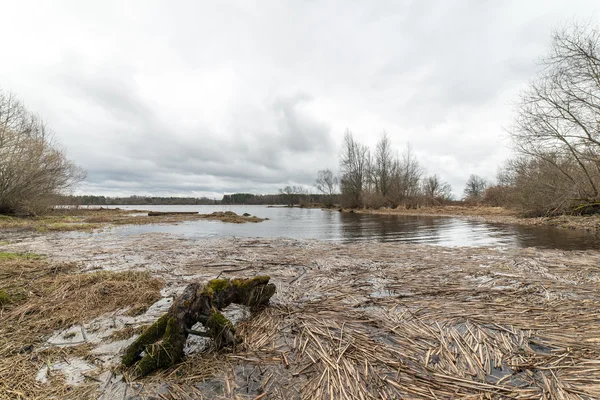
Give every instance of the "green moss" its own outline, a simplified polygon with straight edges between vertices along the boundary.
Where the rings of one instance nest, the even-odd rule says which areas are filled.
[[[217,331],[217,332],[225,328],[233,329],[233,324],[227,318],[223,316],[223,314],[213,307],[211,311],[210,315],[207,321],[207,325],[211,330],[213,329]]]
[[[271,277],[267,276],[258,276],[248,279],[232,279],[231,284],[235,286],[241,290],[246,290],[251,289],[259,285],[263,284],[267,285]]]
[[[248,279],[214,279],[210,281],[203,287],[198,304],[195,303],[198,295],[198,288],[197,284],[186,289],[186,294],[176,301],[177,308],[172,309],[147,330],[126,350],[121,363],[127,367],[135,364],[133,370],[136,378],[147,375],[158,369],[172,366],[182,360],[184,356],[184,347],[187,336],[184,325],[194,321],[187,321],[191,317],[199,318],[208,330],[209,335],[214,341],[217,348],[221,348],[239,343],[233,323],[218,310],[232,303],[243,304],[257,308],[267,303],[276,290],[274,285],[269,283],[270,278],[266,276],[259,276]],[[199,313],[205,313],[207,300],[211,307],[206,318],[205,314],[197,315]],[[189,310],[192,306],[201,308]],[[139,357],[143,351],[145,356]]]
[[[238,291],[238,303],[252,307],[258,307],[266,304],[275,292],[275,286],[272,284],[268,284],[270,277],[268,276],[258,276],[250,279],[235,279],[231,281],[231,285],[235,286]]]
[[[5,290],[0,290],[0,306],[3,306],[12,302],[12,300],[11,298]]]
[[[208,282],[205,287],[203,291],[203,294],[207,295],[212,298],[214,294],[222,291],[227,289],[229,286],[229,280],[225,279],[213,279]]]
[[[27,296],[23,288],[19,288],[11,287],[13,288],[0,289],[0,307],[10,304],[18,303],[26,299]]]
[[[184,355],[184,346],[186,338],[185,334],[181,332],[176,317],[171,317],[167,319],[163,340],[160,344],[153,344],[147,347],[145,356],[136,364],[135,369],[136,377],[140,377],[145,376],[158,369],[169,367],[181,361]]]
[[[257,277],[246,279],[235,279],[231,280],[225,279],[214,279],[208,282],[203,290],[203,294],[208,296],[212,299],[218,293],[234,287],[237,299],[235,302],[252,307],[266,304],[271,296],[275,293],[275,289],[274,285],[268,285],[270,278],[269,276],[257,276]]]
[[[149,327],[145,332],[141,334],[139,338],[127,348],[122,358],[122,364],[125,366],[132,366],[140,357],[140,353],[145,350],[146,347],[157,341],[162,337],[166,330],[168,319],[169,321],[168,314],[165,314]]]
[[[230,320],[223,316],[223,314],[213,307],[211,310],[206,326],[209,330],[209,334],[213,339],[218,349],[219,348],[236,343],[235,333],[235,329]]]

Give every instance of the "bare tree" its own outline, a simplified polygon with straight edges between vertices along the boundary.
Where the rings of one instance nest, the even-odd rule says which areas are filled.
[[[384,132],[376,146],[374,159],[373,174],[373,179],[375,186],[375,190],[383,196],[384,198],[388,196],[390,192],[392,184],[392,180],[395,173],[396,163],[395,165],[392,153],[391,142],[386,132]]]
[[[408,144],[401,156],[395,161],[394,172],[394,177],[392,182],[395,202],[398,204],[401,202],[410,203],[412,199],[416,198],[419,193],[421,180],[423,173],[423,169],[416,158],[413,152],[410,144]]]
[[[436,174],[423,178],[422,186],[423,192],[427,200],[431,204],[439,204],[445,201],[452,199],[452,188],[450,184],[444,181]]]
[[[472,200],[477,201],[481,200],[483,194],[488,185],[486,180],[472,173],[466,183],[464,190],[464,196],[466,200]]]
[[[43,211],[51,206],[53,198],[71,187],[85,177],[85,173],[69,161],[54,141],[52,134],[42,120],[28,111],[24,106],[13,94],[0,92],[0,213],[37,213]]]
[[[335,176],[331,170],[326,169],[318,171],[317,178],[315,182],[315,187],[321,192],[327,196],[327,202],[329,206],[333,205],[333,200],[338,188],[339,184],[339,179]]]
[[[565,173],[575,176],[580,173],[578,165],[573,159],[549,155],[545,159],[530,157],[520,157],[510,160],[505,167],[508,178],[498,182],[504,190],[504,205],[516,206],[530,216],[555,215],[574,208],[574,199],[577,199],[577,189],[573,182],[565,178]],[[594,203],[584,203],[581,211],[585,211],[585,205],[589,204],[592,208]]]
[[[306,194],[306,191],[300,186],[290,186],[288,185],[278,191],[283,196],[285,203],[291,207],[300,202],[300,195]]]
[[[560,202],[554,202],[554,207],[565,209],[575,204],[590,202],[597,202],[600,197],[600,129],[598,128],[600,119],[600,31],[590,26],[575,26],[554,32],[550,54],[541,61],[542,70],[538,78],[532,82],[522,96],[514,126],[510,129],[516,148],[525,159],[534,159],[536,163],[526,162],[531,167],[541,168],[546,176],[554,178],[543,183],[549,186],[548,192]],[[557,173],[548,173],[551,168]]]
[[[362,197],[368,178],[370,154],[368,147],[355,141],[350,131],[346,131],[343,147],[340,159],[341,178],[340,183],[343,198],[345,205],[352,207],[358,207],[362,205]]]

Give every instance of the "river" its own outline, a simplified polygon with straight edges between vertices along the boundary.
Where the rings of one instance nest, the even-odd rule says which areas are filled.
[[[272,238],[277,237],[285,237],[295,239],[314,239],[345,242],[372,240],[383,242],[404,242],[454,247],[458,246],[527,247],[549,248],[567,250],[600,249],[599,235],[577,230],[570,230],[548,227],[494,224],[456,217],[404,216],[344,213],[329,210],[258,206],[225,206],[219,205],[153,206],[117,206],[122,209],[138,209],[162,211],[197,211],[201,213],[211,213],[215,211],[233,211],[239,214],[247,213],[270,220],[259,223],[233,224],[216,221],[190,221],[175,225],[130,225],[113,228],[111,232],[123,235],[157,232],[179,234],[189,238],[206,238],[223,236]]]

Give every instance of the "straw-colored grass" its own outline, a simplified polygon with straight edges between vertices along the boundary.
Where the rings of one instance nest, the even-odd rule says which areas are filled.
[[[211,348],[195,350],[183,363],[129,384],[128,395],[172,399],[600,399],[600,267],[600,252],[521,249],[449,248],[391,243],[363,243],[343,244],[312,241],[224,238],[198,242],[157,234],[120,239],[102,237],[93,242],[76,239],[62,241],[58,245],[71,250],[70,257],[96,263],[90,256],[91,249],[108,266],[161,265],[160,271],[171,286],[184,286],[191,280],[269,275],[279,290],[268,308],[237,325],[244,342],[231,351],[216,352]],[[74,393],[81,398],[98,396],[96,381],[67,390],[57,376],[46,386],[34,384],[31,377],[45,361],[32,360],[33,354],[55,361],[68,351],[86,357],[86,347],[20,354],[14,349],[10,361],[23,375],[7,375],[0,360],[0,381],[24,382],[18,389],[32,397],[54,392],[58,398]],[[2,311],[24,320],[26,329],[56,329],[99,315],[88,311],[61,324],[44,322],[52,317],[52,309],[30,317],[26,307],[31,298]],[[133,325],[107,340],[118,340],[138,333]],[[38,279],[60,282],[68,276],[64,272]],[[129,288],[128,301],[133,303],[138,289]],[[10,331],[1,324],[0,338]],[[50,296],[51,302],[62,302],[62,297]],[[0,351],[11,341],[0,341]],[[69,296],[62,289],[50,292]],[[116,302],[105,309],[123,306]],[[136,254],[130,260],[123,255]]]
[[[241,272],[249,276],[258,272],[271,275],[279,286],[274,304],[239,327],[238,331],[246,341],[233,352],[217,354],[210,351],[191,356],[185,363],[144,380],[147,387],[167,383],[171,399],[202,398],[367,399],[600,399],[600,308],[598,255],[589,258],[579,255],[555,259],[570,262],[565,264],[523,256],[507,259],[489,250],[459,250],[430,247],[369,244],[343,246],[309,243],[280,246],[268,241],[248,241],[239,245],[255,249],[220,250],[219,256],[231,260],[251,260],[254,267]],[[220,264],[204,263],[205,270]]]
[[[104,314],[134,305],[147,307],[159,299],[162,282],[143,272],[99,272],[79,274],[74,264],[55,264],[39,259],[0,259],[0,283],[14,299],[14,292],[19,294],[19,298],[0,306],[0,399],[35,399],[58,398],[85,399],[97,397],[97,382],[91,381],[76,387],[66,386],[60,375],[52,376],[48,384],[35,381],[37,370],[59,360],[65,360],[72,355],[92,360],[89,351],[91,347],[85,343],[79,346],[64,348],[44,348],[44,342],[49,334],[56,330],[63,329],[77,323],[82,323]]]

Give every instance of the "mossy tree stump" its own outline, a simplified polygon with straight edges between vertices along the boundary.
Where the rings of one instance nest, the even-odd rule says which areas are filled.
[[[275,284],[269,284],[269,276],[259,276],[254,278],[244,279],[215,279],[210,281],[205,285],[194,283],[188,285],[182,294],[175,299],[168,312],[160,318],[152,325],[134,342],[126,349],[122,359],[122,364],[126,367],[134,366],[133,373],[135,377],[141,377],[147,375],[155,370],[171,366],[181,361],[184,356],[184,346],[189,334],[211,337],[218,348],[234,345],[238,342],[233,324],[219,312],[232,303],[248,306],[252,309],[260,308],[266,305],[275,292]],[[205,333],[190,330],[198,321],[209,330]]]

